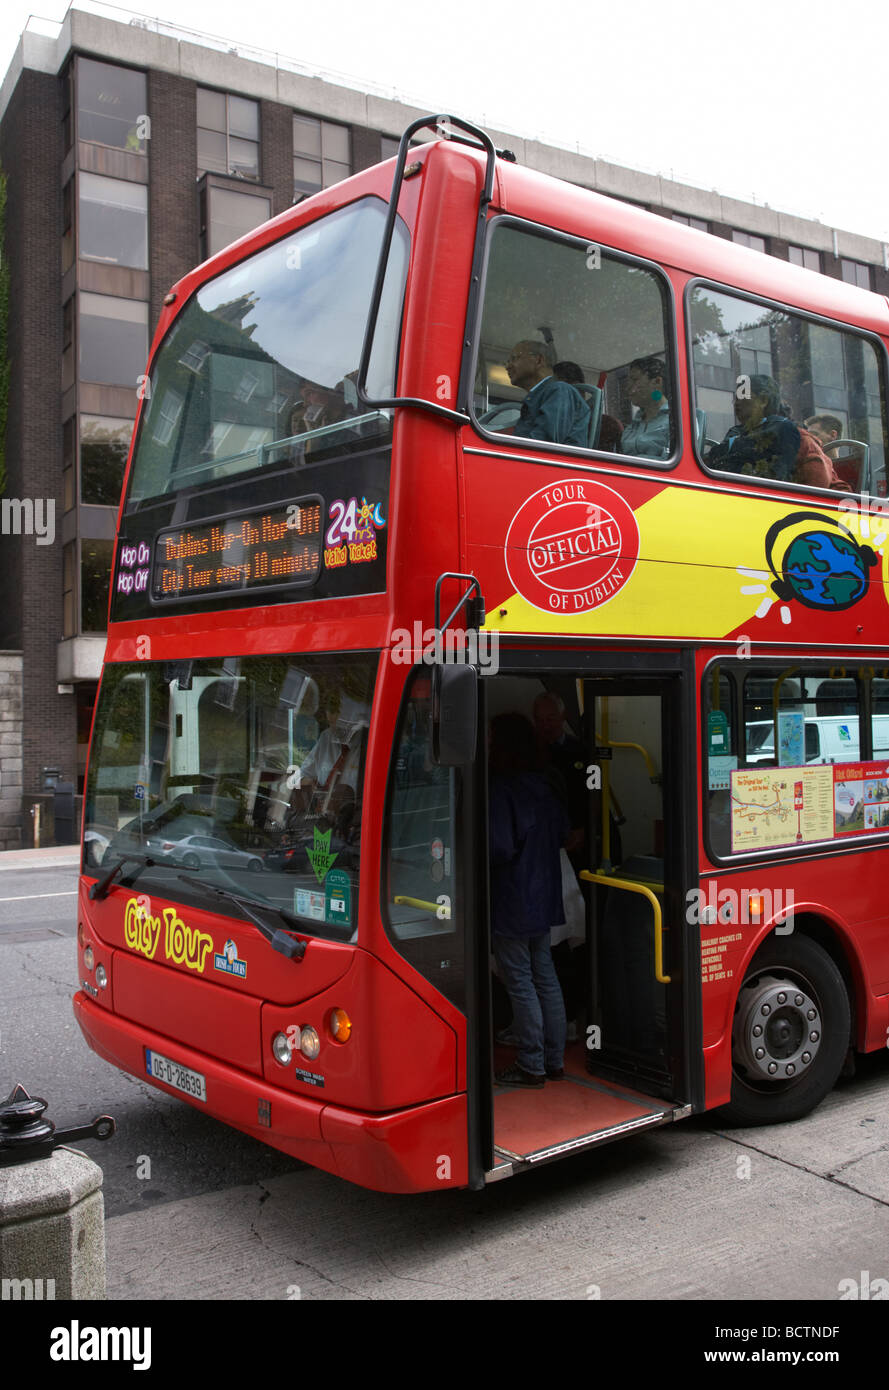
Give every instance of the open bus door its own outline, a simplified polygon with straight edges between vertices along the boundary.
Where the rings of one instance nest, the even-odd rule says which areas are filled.
[[[695,723],[681,707],[691,683],[682,679],[678,661],[668,674],[662,658],[636,657],[632,675],[594,675],[590,666],[608,669],[604,659],[590,659],[582,670],[568,664],[542,675],[545,658],[538,656],[485,679],[486,719],[510,709],[534,717],[536,699],[548,693],[565,709],[564,738],[575,752],[569,768],[583,778],[586,823],[583,850],[572,855],[574,876],[582,887],[583,938],[558,954],[570,1025],[563,1078],[538,1088],[494,1085],[492,1097],[493,1160],[487,1174],[488,1181],[688,1115],[697,1088],[690,1059],[699,1052],[700,1020],[687,996],[697,944],[689,941],[684,906],[692,871],[690,844],[694,823],[694,785],[687,742]],[[495,981],[492,1032],[495,1073],[515,1060],[515,1051],[503,1043],[502,1006],[505,994]],[[550,747],[548,777],[559,787],[558,748]]]

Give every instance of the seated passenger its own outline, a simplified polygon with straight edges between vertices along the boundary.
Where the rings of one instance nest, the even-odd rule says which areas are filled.
[[[711,467],[761,477],[793,481],[801,440],[800,432],[790,419],[780,413],[780,401],[778,389],[772,378],[764,375],[752,375],[749,379],[749,394],[735,395],[734,410],[738,423],[728,431],[724,439],[710,450],[708,461]]]
[[[806,421],[805,425],[810,434],[814,436],[822,448],[834,441],[842,437],[843,428],[842,423],[837,417],[827,414],[810,416]]]
[[[341,383],[337,388],[330,389],[307,379],[302,384],[301,398],[292,409],[290,423],[290,436],[297,436],[343,420],[348,413]],[[303,454],[323,449],[329,442],[322,436],[296,446],[298,453]]]
[[[584,447],[589,443],[590,409],[574,386],[553,376],[552,350],[543,341],[523,340],[515,345],[505,365],[511,382],[527,392],[518,421],[511,429],[503,432],[526,438]]]
[[[634,360],[630,365],[628,377],[628,393],[631,404],[638,409],[638,414],[623,430],[620,446],[621,453],[661,459],[669,457],[671,447],[671,430],[669,405],[664,391],[666,373],[663,361],[653,355]]]
[[[577,363],[566,360],[553,364],[553,376],[560,380],[573,385],[584,384],[585,380],[582,369]]]
[[[799,483],[809,486],[846,490],[817,440],[809,431],[796,426],[786,413],[787,407],[782,405],[776,383],[769,376],[751,375],[749,395],[735,396],[734,408],[738,424],[729,430],[722,442],[711,450],[707,461],[711,467],[761,477]]]

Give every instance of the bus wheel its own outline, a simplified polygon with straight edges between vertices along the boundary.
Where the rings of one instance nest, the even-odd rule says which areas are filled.
[[[840,971],[825,950],[806,936],[771,937],[756,956],[737,996],[732,1038],[733,1077],[730,1104],[717,1112],[733,1123],[755,1125],[797,1120],[812,1111],[833,1087],[840,1072],[849,1044],[851,1021],[849,1001]]]

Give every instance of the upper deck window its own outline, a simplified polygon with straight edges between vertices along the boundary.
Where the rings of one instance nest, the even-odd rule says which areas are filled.
[[[756,302],[699,284],[689,294],[697,445],[707,468],[728,474],[845,491],[882,492],[885,478],[886,430],[885,390],[877,345],[859,333],[811,320],[779,305]]]
[[[493,231],[488,262],[474,399],[475,418],[485,430],[522,440],[623,454],[664,462],[672,456],[676,434],[675,395],[666,287],[661,277],[647,265],[607,251],[598,245],[543,233],[501,219]]]
[[[148,499],[269,468],[291,467],[328,449],[341,453],[348,442],[387,432],[388,420],[378,412],[362,412],[354,389],[386,211],[381,201],[368,198],[336,211],[251,256],[201,287],[176,319],[154,361],[141,422],[127,500],[128,510]],[[369,373],[369,394],[382,397],[392,395],[409,238],[403,224],[397,222]]]

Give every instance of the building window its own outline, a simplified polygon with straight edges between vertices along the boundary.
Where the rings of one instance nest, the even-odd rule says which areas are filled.
[[[98,633],[106,631],[113,542],[109,540],[82,538],[80,543],[81,553],[80,578],[81,590],[81,631],[85,633]]]
[[[820,253],[816,250],[794,245],[790,245],[788,249],[788,258],[791,263],[813,271],[820,272],[821,268]]]
[[[259,181],[259,102],[231,94],[197,88],[197,129],[198,173],[214,172]]]
[[[673,213],[670,218],[677,222],[703,232],[709,232],[709,223],[704,220],[675,213]]]
[[[62,76],[63,96],[63,115],[62,120],[63,132],[63,152],[66,153],[71,149],[73,141],[73,121],[72,117],[73,101],[73,80],[74,76],[73,63],[70,63]]]
[[[350,131],[347,127],[329,122],[294,115],[293,120],[294,179],[294,197],[303,194],[310,194],[348,177],[351,173]]]
[[[119,504],[124,472],[133,426],[133,421],[86,415],[80,418],[80,457],[81,501],[87,504],[115,506]]]
[[[205,258],[215,254],[271,218],[271,206],[269,197],[210,185],[204,188],[202,228],[202,253]]]
[[[63,190],[62,204],[63,208],[62,229],[62,270],[63,274],[72,266],[74,258],[74,236],[73,193],[74,183],[73,178],[68,180]]]
[[[144,373],[148,350],[148,305],[143,302],[89,293],[81,293],[79,297],[80,380],[136,388],[138,377]]]
[[[63,508],[66,513],[75,507],[75,449],[74,445],[75,431],[75,418],[72,414],[63,424]]]
[[[870,266],[853,260],[842,258],[841,263],[841,273],[843,281],[867,290],[871,289]]]
[[[68,638],[76,635],[75,592],[76,560],[76,543],[71,543],[64,546],[63,551],[63,637]]]
[[[381,136],[381,162],[396,157],[400,143],[400,137],[391,137]],[[419,131],[409,142],[409,148],[420,147],[438,138],[433,131]]]
[[[142,127],[147,107],[145,74],[131,69],[119,67],[79,57],[77,65],[78,110],[78,139],[144,154],[146,148]]]
[[[79,181],[80,212],[79,257],[107,264],[148,269],[147,186],[82,172]]]
[[[63,306],[63,320],[62,389],[67,390],[74,384],[75,368],[74,337],[74,320],[75,298],[72,294]]]
[[[765,254],[766,248],[765,239],[754,234],[750,234],[739,230],[732,230],[732,239],[735,243],[760,252]]]

